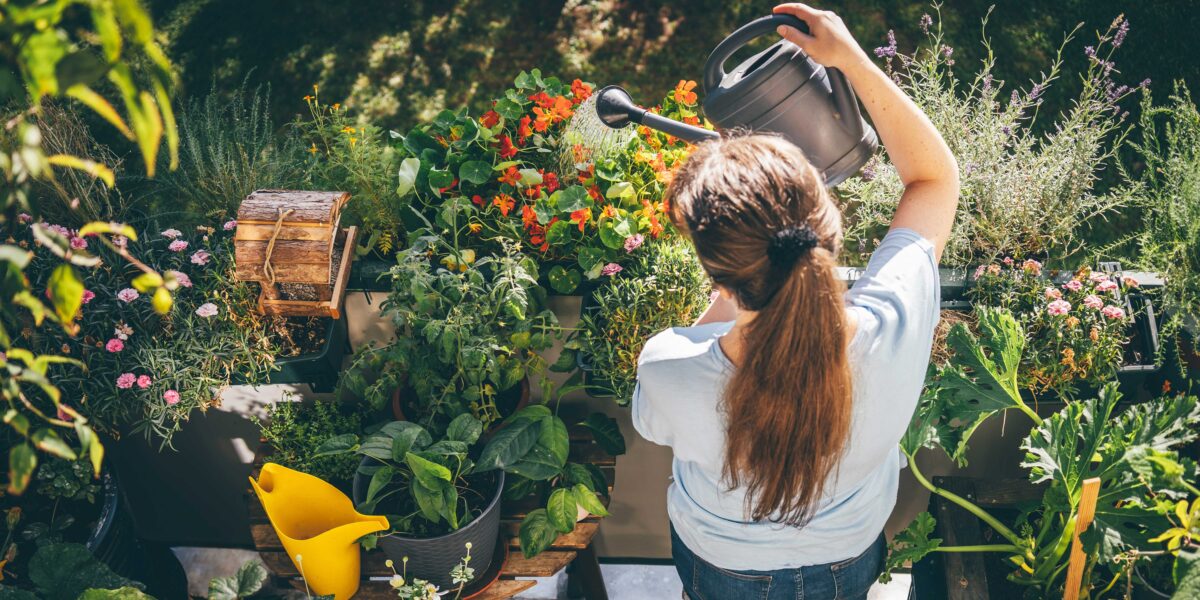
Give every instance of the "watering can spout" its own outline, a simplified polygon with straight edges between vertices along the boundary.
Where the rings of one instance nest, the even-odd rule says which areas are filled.
[[[618,129],[626,127],[632,123],[646,126],[693,143],[697,143],[719,137],[718,133],[702,128],[690,125],[658,115],[636,105],[627,91],[618,86],[610,85],[598,91],[595,107],[597,115],[602,123],[610,127]]]
[[[351,500],[337,488],[318,478],[268,462],[263,467],[257,481],[252,477],[250,482],[283,546],[299,572],[306,580],[310,588],[319,595],[333,595],[336,600],[347,600],[356,593],[359,583],[361,552],[357,540],[365,535],[389,529],[387,517],[366,515],[356,511]]]

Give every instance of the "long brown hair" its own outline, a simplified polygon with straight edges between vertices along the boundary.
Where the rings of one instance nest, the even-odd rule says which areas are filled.
[[[835,274],[836,259],[842,240],[840,213],[818,173],[794,144],[776,136],[748,135],[716,140],[700,145],[675,175],[667,194],[673,222],[693,241],[702,264],[714,283],[733,295],[741,308],[756,313],[744,328],[740,360],[724,391],[723,404],[727,419],[724,480],[732,488],[745,487],[749,514],[756,520],[768,519],[802,526],[812,515],[848,441],[852,405],[851,377],[847,354],[847,322],[843,298],[846,286]]]

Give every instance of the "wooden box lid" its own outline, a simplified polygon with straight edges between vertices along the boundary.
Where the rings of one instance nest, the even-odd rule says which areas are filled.
[[[237,219],[239,224],[275,224],[279,216],[279,209],[292,210],[284,220],[286,224],[306,223],[316,225],[324,225],[330,229],[334,229],[339,217],[341,208],[350,196],[345,192],[304,191],[292,190],[268,190],[257,190],[244,199],[238,211]]]
[[[238,223],[234,238],[235,248],[236,277],[241,280],[270,281],[264,267],[268,254],[276,276],[275,283],[298,283],[330,285],[331,261],[340,221],[340,210],[350,196],[344,192],[331,192],[288,190],[259,190],[244,198],[238,212]]]

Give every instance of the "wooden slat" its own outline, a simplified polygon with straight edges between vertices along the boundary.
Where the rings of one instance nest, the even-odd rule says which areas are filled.
[[[277,239],[283,240],[307,241],[329,243],[335,233],[328,223],[295,223],[281,225],[278,229]],[[235,242],[265,242],[275,235],[276,228],[273,220],[272,222],[263,224],[239,222],[234,238]]]
[[[576,557],[576,552],[565,550],[547,550],[532,558],[526,558],[520,553],[510,553],[509,558],[504,568],[502,576],[507,578],[518,577],[550,577],[566,567]]]
[[[278,260],[273,259],[272,264],[276,267],[277,283],[329,284],[330,266],[328,260],[322,263],[299,263],[287,264],[285,268]],[[240,281],[266,281],[266,276],[262,266],[262,258],[260,254],[258,261],[252,264],[242,263],[240,258],[235,258],[237,262],[235,276]]]
[[[1083,573],[1087,562],[1087,558],[1083,549],[1080,537],[1089,527],[1093,521],[1101,484],[1100,478],[1091,478],[1083,481],[1075,530],[1070,551],[1068,571],[1064,589],[1064,600],[1077,600],[1080,596]]]
[[[983,557],[980,553],[943,553],[945,585],[947,592],[947,600],[988,600],[987,575]],[[935,497],[937,526],[944,546],[977,545],[984,543],[978,518],[961,508],[939,497]],[[970,500],[976,497],[973,480],[957,477],[935,478],[936,485]]]
[[[338,272],[335,279],[330,302],[330,316],[336,319],[341,317],[342,305],[346,291],[352,264],[357,250],[356,244],[359,230],[356,226],[351,226],[345,231],[341,260]]]
[[[340,209],[349,198],[349,194],[342,192],[308,191],[296,190],[259,190],[252,193],[243,200],[238,211],[238,220],[251,223],[260,222],[274,223],[278,216],[278,207],[294,210],[285,221],[291,222],[311,222],[331,224],[340,216]]]

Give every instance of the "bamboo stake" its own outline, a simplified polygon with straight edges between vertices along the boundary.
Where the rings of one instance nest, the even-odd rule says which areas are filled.
[[[1101,483],[1100,478],[1091,478],[1083,482],[1075,528],[1071,547],[1068,571],[1064,592],[1064,600],[1078,600],[1081,591],[1082,579],[1087,558],[1083,551],[1080,536],[1091,524],[1094,519],[1096,506]]]

